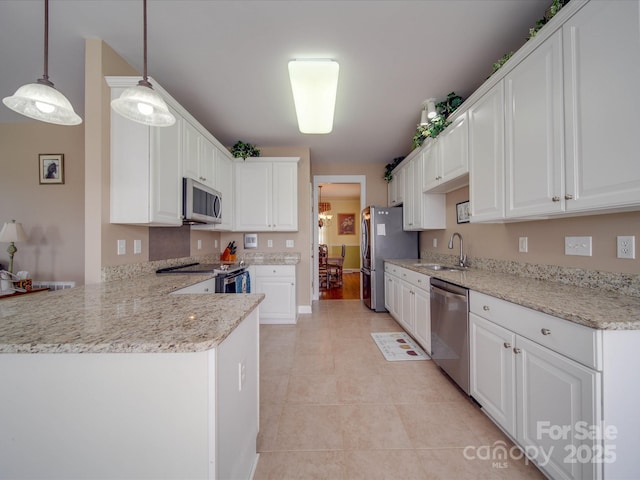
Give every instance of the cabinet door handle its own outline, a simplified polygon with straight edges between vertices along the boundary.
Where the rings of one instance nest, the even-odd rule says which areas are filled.
[[[504,342],[504,348],[508,349],[511,348],[511,344],[507,342]]]
[[[552,201],[554,202],[558,202],[560,201],[560,197],[558,196],[554,196],[553,198],[552,196]]]
[[[487,305],[484,305],[483,308],[484,311],[489,311],[490,309],[491,308]]]
[[[550,330],[546,328],[542,328],[541,331],[542,334],[546,336],[546,335],[550,335],[551,333],[551,331]]]
[[[521,349],[516,347],[514,347],[513,350],[514,353],[517,354],[521,353]]]
[[[573,195],[571,194],[566,194],[565,197],[566,200],[570,200],[573,199]]]

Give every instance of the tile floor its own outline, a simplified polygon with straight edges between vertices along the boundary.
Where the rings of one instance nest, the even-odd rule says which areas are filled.
[[[464,458],[498,451],[496,442],[505,442],[508,451],[513,445],[488,418],[455,387],[431,361],[386,362],[370,336],[371,332],[402,330],[388,314],[371,312],[358,300],[333,300],[314,303],[312,314],[300,315],[297,325],[261,325],[261,384],[260,433],[258,439],[259,461],[254,480],[354,479],[525,479],[544,478],[536,468],[514,455],[506,460],[496,461]]]

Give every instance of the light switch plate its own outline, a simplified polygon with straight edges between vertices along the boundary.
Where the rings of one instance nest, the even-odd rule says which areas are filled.
[[[202,249],[202,241],[203,240],[199,239],[197,241],[197,248],[198,250]]]
[[[519,237],[519,252],[522,253],[527,253],[528,251],[528,237]]]
[[[294,246],[294,240],[290,239],[288,240],[286,240],[286,247],[289,248],[293,248]]]
[[[267,242],[267,247],[272,248],[273,246],[273,241],[272,239],[268,239]]]
[[[565,237],[565,255],[588,256],[592,256],[592,236],[585,236],[583,237]]]
[[[137,239],[135,240],[134,241],[134,254],[141,254],[142,249],[141,240]]]
[[[125,255],[126,253],[126,240],[117,240],[117,255]]]

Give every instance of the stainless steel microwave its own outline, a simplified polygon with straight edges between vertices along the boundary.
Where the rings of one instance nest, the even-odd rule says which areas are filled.
[[[222,214],[221,207],[222,197],[220,193],[209,187],[188,177],[183,177],[183,223],[190,224],[198,223],[203,224],[210,224],[221,223],[222,219]]]

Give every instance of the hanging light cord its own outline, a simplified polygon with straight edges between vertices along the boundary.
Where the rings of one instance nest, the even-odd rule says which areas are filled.
[[[49,33],[48,16],[49,18],[48,9],[48,0],[44,0],[45,8],[45,18],[44,41],[44,69],[43,78],[37,79],[37,83],[42,84],[52,87],[55,85],[49,80],[48,71],[48,39]]]
[[[138,83],[138,85],[145,86],[149,88],[153,88],[151,84],[148,80],[147,69],[147,0],[143,0],[143,56],[143,78]]]

